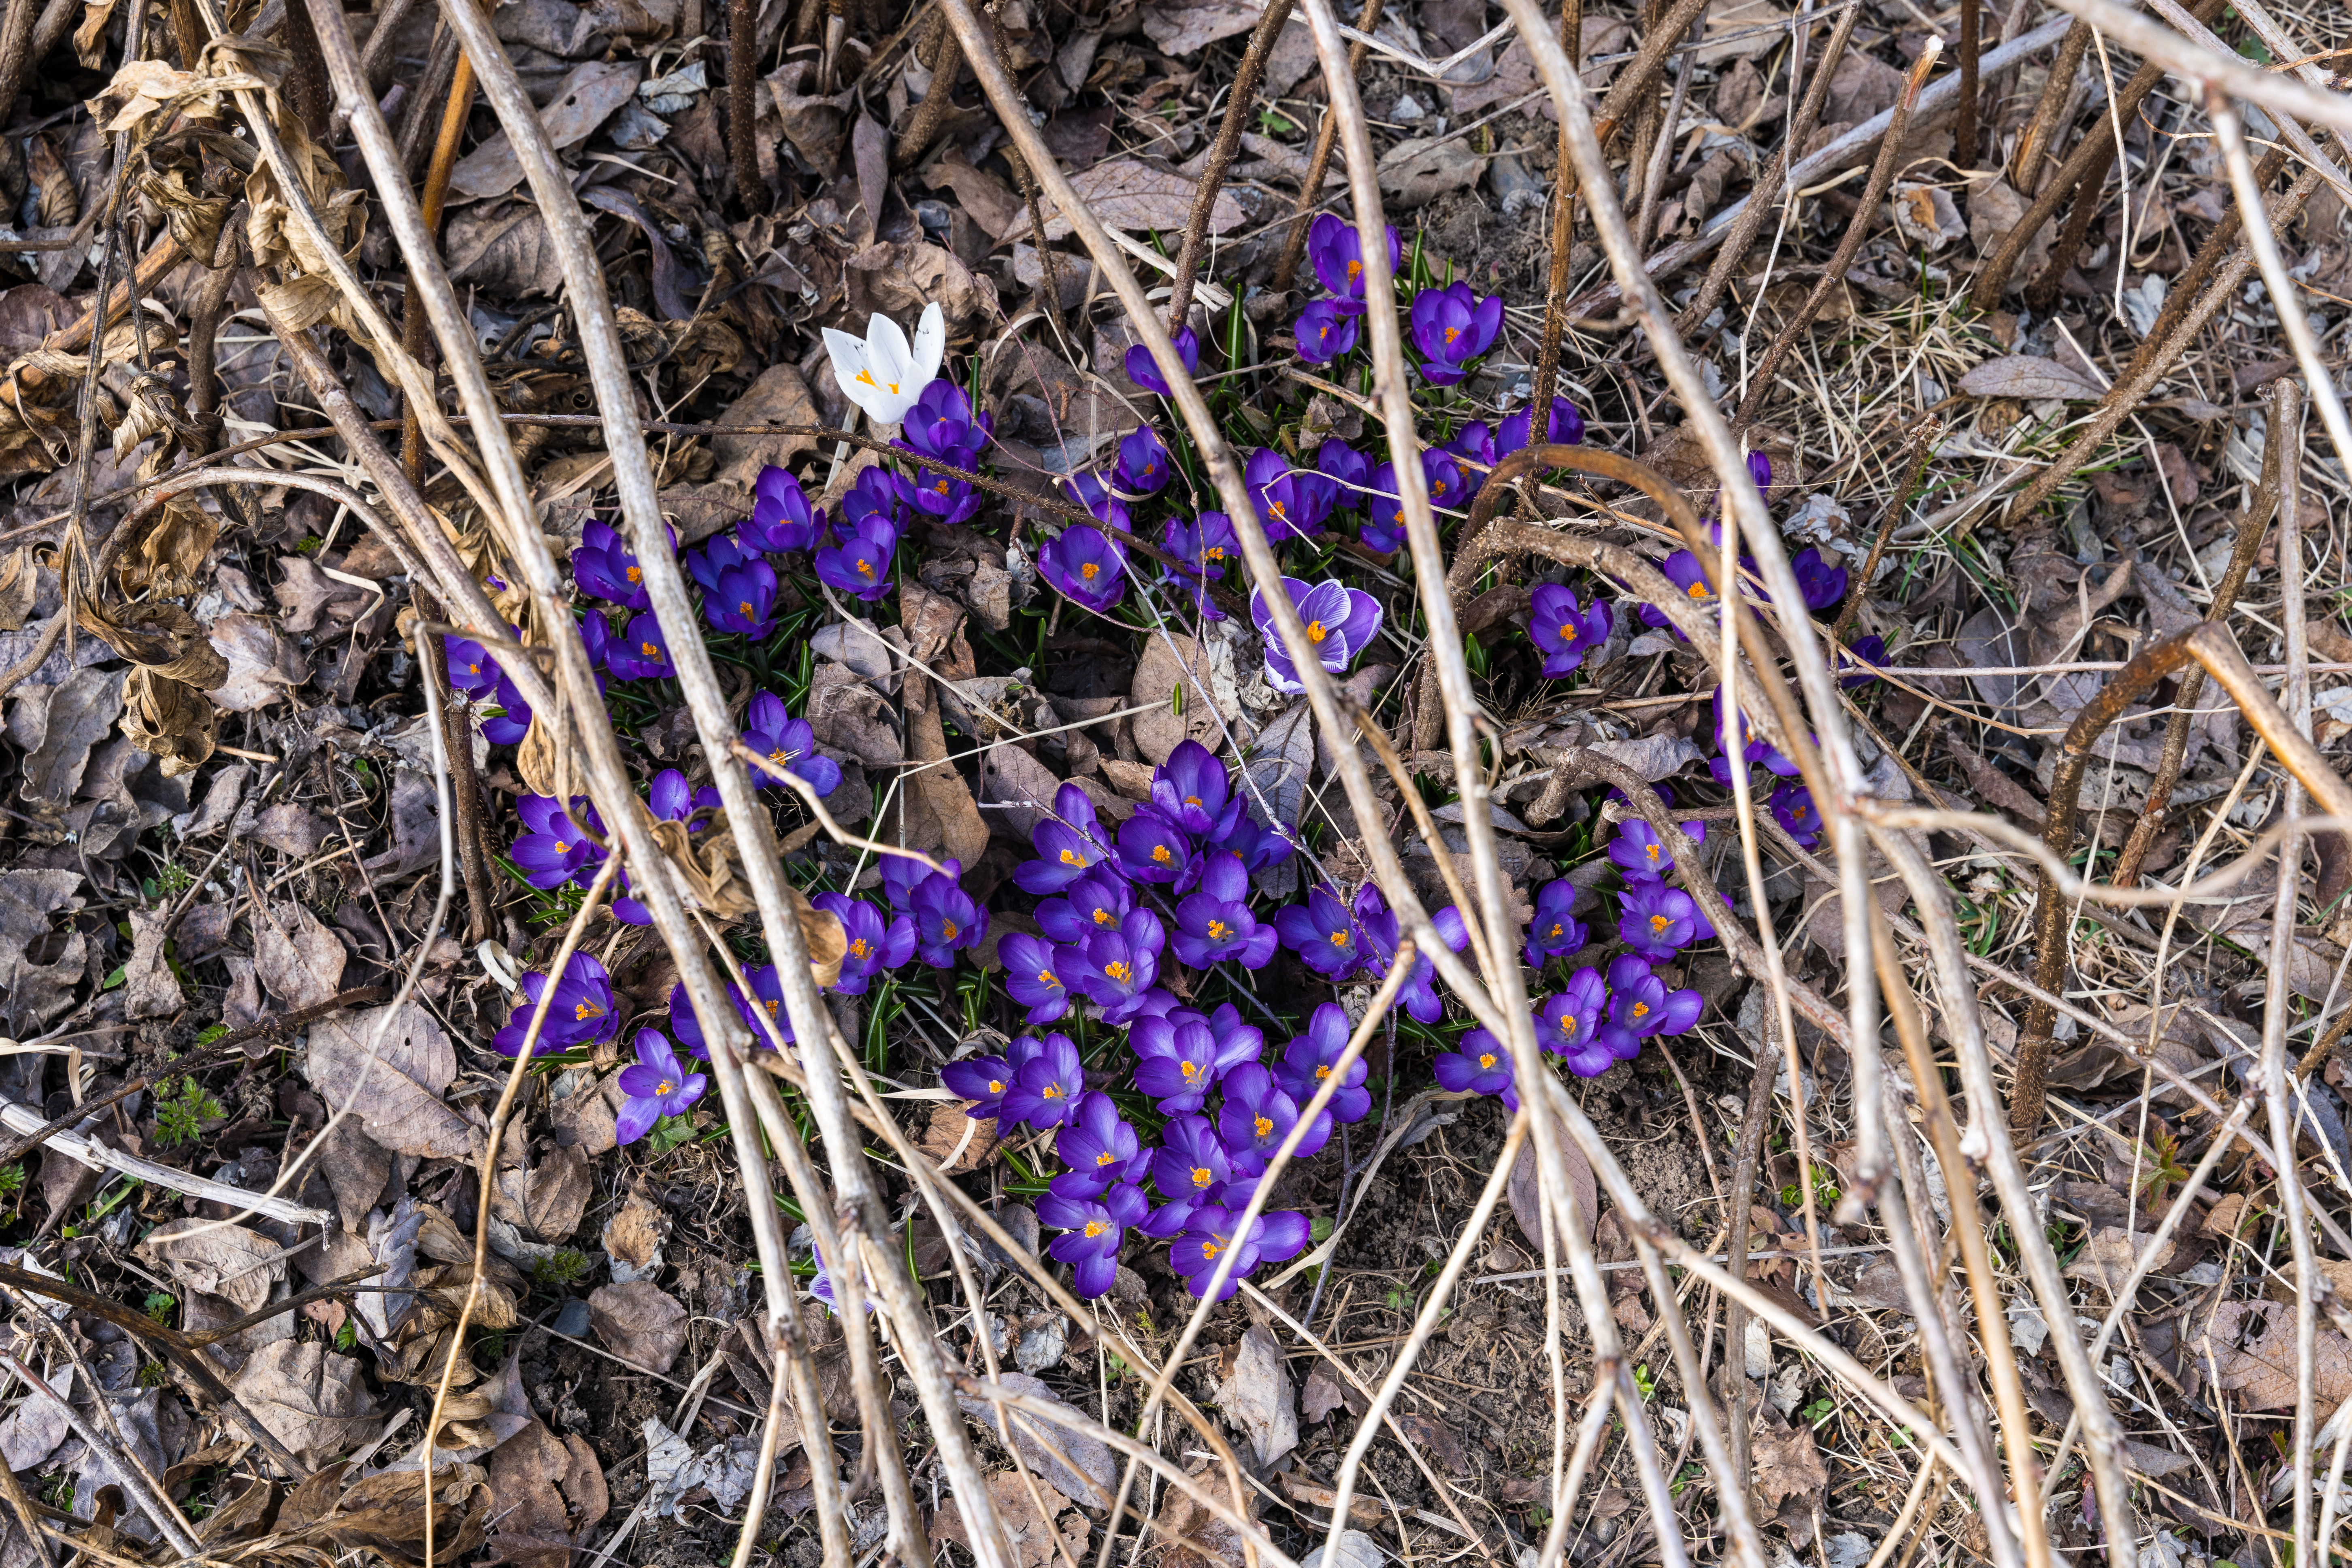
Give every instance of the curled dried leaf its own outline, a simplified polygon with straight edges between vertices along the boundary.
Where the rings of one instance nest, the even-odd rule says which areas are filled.
[[[199,689],[142,667],[131,671],[125,685],[122,732],[136,746],[160,758],[162,773],[169,778],[191,773],[213,755],[217,742],[217,718],[211,702]]]

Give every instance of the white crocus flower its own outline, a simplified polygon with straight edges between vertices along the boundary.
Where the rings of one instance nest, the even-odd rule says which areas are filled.
[[[925,308],[911,344],[898,324],[879,313],[872,314],[864,342],[838,329],[825,328],[823,332],[838,384],[846,396],[877,426],[897,425],[915,405],[923,390],[936,375],[944,355],[944,323],[940,307],[935,301]]]

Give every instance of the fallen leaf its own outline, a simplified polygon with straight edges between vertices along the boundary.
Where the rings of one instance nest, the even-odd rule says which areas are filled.
[[[616,1354],[657,1372],[667,1373],[686,1343],[688,1313],[678,1302],[647,1280],[600,1287],[589,1298],[592,1325],[597,1338]]]
[[[75,1371],[69,1365],[58,1371],[47,1384],[49,1396],[27,1396],[0,1425],[0,1462],[5,1462],[12,1471],[27,1472],[41,1465],[61,1445],[71,1429],[62,1402],[68,1397]],[[0,1556],[0,1562],[12,1561]]]
[[[1242,1337],[1231,1375],[1216,1389],[1216,1401],[1230,1421],[1248,1436],[1261,1468],[1266,1468],[1298,1445],[1298,1436],[1293,1390],[1281,1349],[1265,1328],[1255,1324]]]
[[[565,1241],[579,1228],[595,1187],[584,1152],[575,1147],[549,1149],[535,1166],[500,1170],[492,1202],[493,1213],[533,1239],[549,1244]]]
[[[960,1103],[933,1106],[926,1131],[919,1146],[925,1155],[939,1164],[942,1174],[955,1174],[977,1169],[987,1162],[1000,1142],[996,1119],[975,1119],[967,1115]]]
[[[122,707],[125,670],[78,669],[51,690],[47,705],[45,728],[22,762],[20,782],[15,798],[21,807],[49,820],[61,816],[72,803],[94,746],[112,732]]]
[[[1030,1423],[1051,1436],[1055,1447],[1049,1448],[1008,1413],[1006,1419],[1013,1446],[1036,1476],[1084,1504],[1108,1509],[1114,1501],[1118,1470],[1111,1450],[1106,1444],[1084,1433],[1032,1418]],[[1007,1392],[1054,1404],[1065,1403],[1044,1381],[1026,1373],[1006,1371],[996,1380]],[[965,1414],[992,1434],[998,1431],[995,1409],[985,1398],[959,1394],[957,1402]]]
[[[1052,815],[1054,802],[1062,784],[1036,757],[1014,743],[1003,742],[991,748],[982,755],[979,772],[982,802],[987,807],[983,814],[992,829],[1019,844],[1029,844],[1034,827]]]
[[[566,75],[557,85],[551,100],[540,111],[541,123],[557,152],[583,141],[634,95],[645,68],[641,61],[583,63]],[[499,131],[459,162],[451,177],[451,188],[461,195],[478,199],[504,195],[523,180],[522,163],[504,132]]]
[[[165,1269],[175,1280],[201,1291],[223,1297],[244,1312],[257,1310],[269,1298],[271,1285],[287,1278],[282,1247],[249,1228],[192,1217],[169,1220],[149,1234],[133,1251]]]
[[[586,1546],[588,1531],[609,1512],[609,1491],[594,1452],[582,1436],[568,1434],[560,1441],[534,1418],[518,1434],[497,1446],[488,1459],[488,1484],[494,1500],[495,1526],[489,1543],[494,1550],[485,1563],[518,1564],[521,1568],[568,1568],[577,1548]]]
[[[1089,1534],[1089,1522],[1065,1496],[1048,1483],[1036,1481],[1034,1499],[1029,1484],[1018,1472],[1007,1470],[989,1475],[987,1484],[993,1510],[1021,1568],[1045,1568],[1057,1558],[1054,1537],[1058,1533],[1072,1561],[1081,1562]],[[972,1542],[952,1496],[944,1498],[931,1518],[929,1532],[933,1544],[951,1541],[970,1550]],[[1038,1501],[1045,1503],[1045,1514],[1039,1513]]]
[[[226,662],[227,673],[222,683],[205,693],[215,706],[232,712],[256,711],[285,699],[289,689],[309,679],[309,672],[294,645],[278,636],[273,622],[241,611],[233,611],[216,617],[206,633],[209,642]]]
[[[530,202],[469,205],[452,216],[445,242],[446,264],[452,281],[473,283],[494,292],[521,296],[551,297],[561,288],[561,263],[542,212]]]
[[[1777,1510],[1782,1500],[1792,1495],[1818,1493],[1827,1487],[1829,1478],[1811,1427],[1801,1422],[1785,1427],[1760,1411],[1750,1438],[1755,1487],[1767,1506]]]
[[[1921,183],[1896,182],[1890,199],[1895,226],[1906,240],[1932,253],[1968,234],[1967,226],[1950,193],[1941,186]]]
[[[297,901],[286,900],[253,910],[254,958],[257,979],[272,997],[289,1010],[320,1005],[337,993],[349,954],[339,938],[307,908]]]
[[[1531,1138],[1523,1143],[1507,1183],[1507,1196],[1514,1217],[1522,1233],[1540,1258],[1542,1246],[1542,1217],[1539,1178],[1534,1142]],[[1589,1238],[1598,1219],[1597,1179],[1580,1148],[1563,1131],[1559,1140],[1564,1165]]]
[[[2227,1302],[2214,1309],[2209,1329],[2221,1388],[2239,1395],[2235,1403],[2245,1410],[2258,1411],[2290,1408],[2296,1401],[2296,1332],[2294,1303],[2264,1300],[2245,1303]],[[2352,1342],[2323,1322],[2314,1345],[2316,1397],[2331,1409],[2352,1394]],[[2206,1345],[2202,1336],[2192,1336],[2189,1342],[2201,1363]]]
[[[1189,737],[1215,752],[1220,742],[1218,719],[1201,683],[1206,673],[1206,661],[1197,643],[1190,637],[1173,634],[1146,638],[1131,684],[1131,701],[1137,705],[1166,704],[1181,685],[1181,714],[1163,705],[1132,717],[1132,731],[1138,751],[1152,764],[1162,764],[1179,743]]]
[[[19,869],[0,874],[0,986],[7,994],[6,1020],[18,1035],[27,1035],[68,1005],[86,969],[87,938],[68,927],[59,942],[51,923],[54,916],[81,909],[82,901],[76,894],[83,880],[79,871]],[[48,962],[37,960],[37,951]]]
[[[132,953],[124,967],[123,1006],[126,1020],[174,1016],[185,1004],[181,985],[164,952],[166,944],[165,924],[170,915],[169,908],[160,907],[152,910],[131,910],[127,916],[132,930]]]
[[[429,1011],[415,1002],[322,1018],[310,1028],[304,1076],[333,1110],[350,1103],[372,1140],[394,1152],[423,1157],[463,1158],[471,1152],[474,1133],[469,1122],[441,1100],[441,1093],[457,1077],[456,1052]],[[383,1037],[372,1064],[368,1051],[380,1028]]]
[[[766,368],[721,414],[719,423],[728,426],[813,425],[822,423],[817,405],[797,366],[781,361]],[[751,490],[765,467],[788,465],[799,453],[816,449],[819,440],[813,435],[722,435],[711,437],[711,451],[718,464],[713,479]]]
[[[1470,1474],[1470,1465],[1458,1429],[1416,1411],[1399,1417],[1399,1426],[1412,1440],[1449,1472],[1458,1477]]]
[[[1379,161],[1380,189],[1402,210],[1411,210],[1423,205],[1444,195],[1475,185],[1487,163],[1462,138],[1441,137],[1409,140],[1393,145]]]
[[[335,827],[325,818],[299,805],[283,802],[266,808],[255,816],[246,836],[299,859],[316,853]]]
[[[2104,395],[2103,390],[2088,378],[2057,361],[2029,355],[2012,355],[1990,360],[1972,368],[1959,379],[1958,390],[1973,396],[2013,398],[2027,401],[2048,399],[2095,400]]]
[[[377,1408],[362,1381],[361,1364],[356,1358],[331,1353],[320,1342],[283,1340],[264,1347],[249,1360],[231,1384],[240,1402],[257,1421],[299,1458],[315,1463],[342,1448],[359,1430],[368,1426]]]
[[[2096,1230],[2064,1270],[2066,1278],[2096,1284],[2111,1301],[2124,1287],[2141,1258],[2147,1255],[2157,1237],[2147,1230],[2134,1235],[2116,1226]],[[2177,1247],[2168,1237],[2152,1265],[2160,1270]]]
[[[1197,181],[1131,158],[1105,161],[1068,178],[1074,192],[1104,225],[1133,232],[1150,229],[1184,229],[1197,195]],[[1220,191],[1212,208],[1208,232],[1222,235],[1244,221],[1244,209],[1229,191]],[[1041,197],[1048,241],[1066,238],[1073,231],[1072,224],[1051,202]],[[1029,218],[1025,210],[1005,237],[1024,237],[1029,233]]]
[[[604,1226],[602,1237],[604,1247],[612,1260],[615,1282],[647,1278],[661,1267],[664,1243],[670,1233],[671,1223],[666,1212],[640,1191],[633,1190],[625,1203]]]

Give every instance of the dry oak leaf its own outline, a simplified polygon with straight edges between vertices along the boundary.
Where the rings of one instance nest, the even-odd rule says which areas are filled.
[[[231,1385],[240,1403],[297,1457],[314,1463],[338,1451],[361,1429],[368,1426],[377,1408],[362,1383],[360,1363],[355,1358],[331,1353],[320,1342],[281,1340],[263,1347],[247,1363]]]
[[[439,1098],[458,1072],[454,1049],[430,1012],[414,1002],[329,1017],[310,1026],[304,1067],[307,1079],[334,1110],[349,1101],[369,1137],[387,1150],[420,1157],[458,1158],[469,1154],[476,1135],[470,1123]],[[383,1038],[371,1064],[370,1047],[381,1028]]]
[[[246,1227],[190,1217],[169,1221],[155,1229],[133,1250],[165,1269],[175,1280],[200,1291],[226,1298],[243,1313],[257,1310],[268,1301],[272,1283],[286,1279],[286,1258],[281,1246]]]
[[[1035,1482],[1036,1497],[1033,1500],[1027,1481],[1016,1471],[1003,1471],[986,1478],[993,1508],[1022,1568],[1045,1568],[1055,1560],[1055,1535],[1060,1533],[1073,1561],[1080,1561],[1089,1535],[1088,1521],[1060,1491],[1043,1480]],[[931,1518],[929,1533],[932,1542],[953,1542],[969,1549],[971,1542],[953,1497],[943,1500]],[[1043,1501],[1054,1523],[1038,1512],[1038,1500]]]
[[[1218,717],[1202,683],[1209,664],[1193,638],[1179,635],[1147,639],[1131,683],[1131,699],[1135,705],[1166,704],[1181,683],[1181,715],[1167,705],[1133,716],[1132,731],[1137,750],[1153,765],[1162,764],[1179,743],[1189,738],[1215,752],[1220,746]]]
[[[594,1189],[585,1152],[575,1146],[551,1148],[535,1167],[500,1170],[492,1203],[494,1215],[516,1226],[531,1239],[551,1244],[566,1240],[579,1228]]]
[[[1772,1420],[1759,1420],[1750,1437],[1757,1491],[1768,1507],[1777,1510],[1785,1497],[1820,1492],[1830,1480],[1810,1426],[1801,1423],[1784,1428]]]
[[[1185,228],[1197,195],[1196,180],[1129,158],[1106,161],[1069,178],[1074,192],[1100,221],[1110,227],[1129,230]],[[1238,201],[1228,192],[1220,192],[1212,208],[1209,232],[1221,235],[1241,225],[1245,216]],[[1070,220],[1049,201],[1043,203],[1048,240],[1065,239],[1074,231]],[[1008,237],[1026,236],[1030,226],[1027,214],[1023,214]]]
[[[1030,1423],[1053,1439],[1054,1447],[1050,1448],[1009,1412],[1005,1422],[1011,1432],[1013,1446],[1034,1474],[1080,1502],[1108,1509],[1113,1501],[1118,1469],[1109,1447],[1091,1436],[1032,1418]],[[1006,1392],[1045,1402],[1065,1403],[1045,1382],[1025,1373],[1005,1371],[996,1381]],[[998,1431],[995,1408],[987,1398],[959,1393],[957,1402],[965,1414],[992,1433]]]
[[[686,1343],[688,1317],[684,1307],[648,1280],[601,1287],[589,1297],[592,1327],[597,1338],[614,1353],[657,1372],[667,1373]]]
[[[2221,1389],[2233,1393],[2242,1409],[2260,1411],[2291,1408],[2296,1401],[2296,1338],[2294,1305],[2282,1301],[2226,1302],[2214,1310],[2208,1330]],[[2323,1324],[2315,1340],[2315,1390],[2318,1400],[2330,1409],[2352,1394],[2352,1342]],[[2204,1347],[2200,1339],[2191,1342],[2201,1362]]]

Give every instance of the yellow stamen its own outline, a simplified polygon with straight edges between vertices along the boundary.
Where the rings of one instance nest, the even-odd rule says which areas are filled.
[[[1084,1227],[1084,1235],[1090,1238],[1097,1237],[1109,1227],[1105,1222],[1097,1220],[1089,1220]]]
[[[1269,1137],[1273,1130],[1273,1123],[1269,1118],[1262,1115],[1255,1118],[1254,1121],[1254,1129],[1256,1136],[1260,1138]]]
[[[1492,1052],[1482,1053],[1478,1059],[1479,1064],[1482,1069],[1490,1069],[1496,1065],[1496,1058]]]

